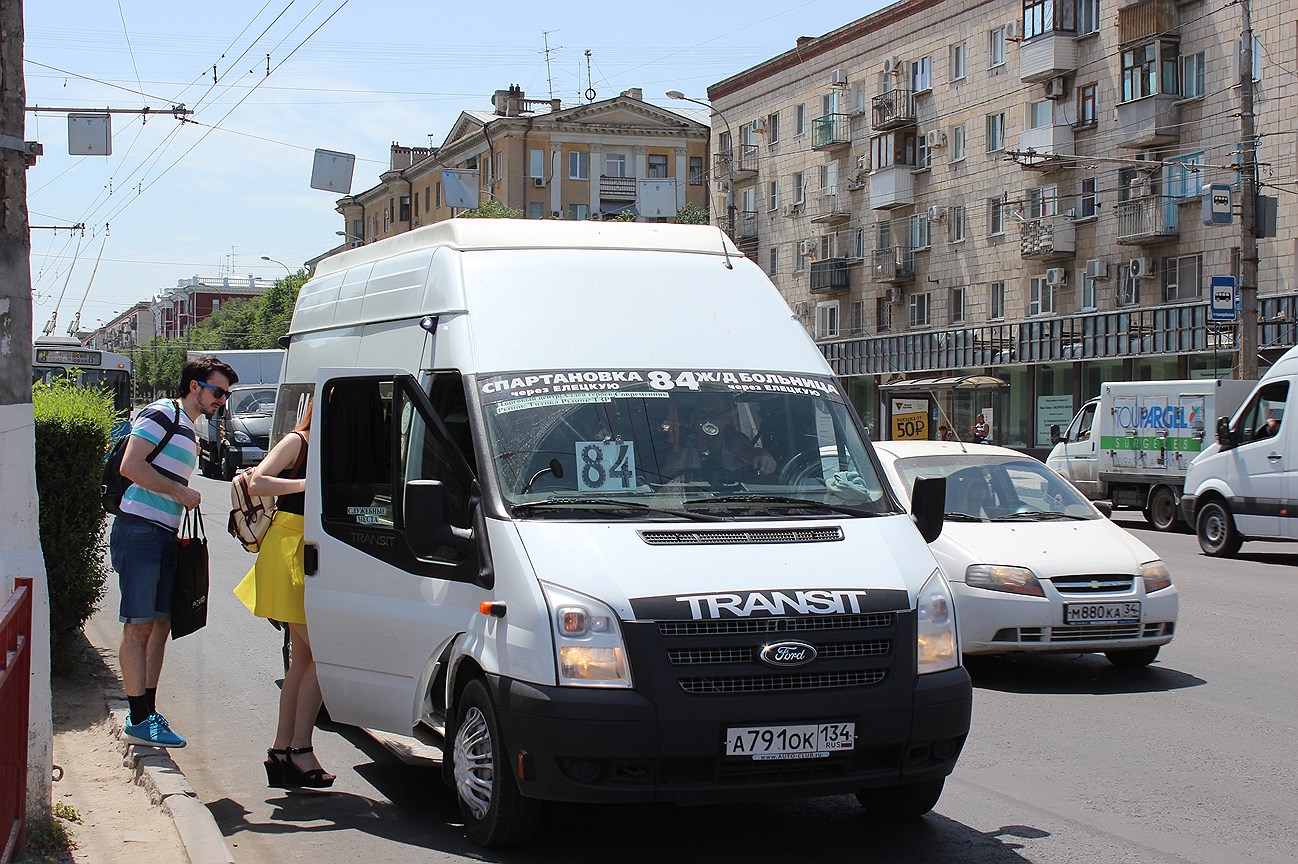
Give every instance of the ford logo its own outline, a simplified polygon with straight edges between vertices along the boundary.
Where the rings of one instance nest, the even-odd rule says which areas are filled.
[[[759,656],[763,663],[776,667],[795,667],[804,665],[811,662],[817,657],[818,653],[815,647],[809,644],[793,641],[785,641],[766,645],[762,649]]]

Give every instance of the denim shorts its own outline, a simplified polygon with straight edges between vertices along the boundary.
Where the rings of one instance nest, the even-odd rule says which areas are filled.
[[[121,598],[119,621],[128,624],[148,624],[157,619],[170,620],[177,558],[177,536],[175,531],[144,519],[117,516],[110,533],[110,557],[112,566],[118,572]]]

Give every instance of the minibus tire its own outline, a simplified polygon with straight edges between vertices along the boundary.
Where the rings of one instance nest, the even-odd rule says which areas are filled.
[[[1174,530],[1179,520],[1177,503],[1173,491],[1166,486],[1157,486],[1149,497],[1147,507],[1142,511],[1147,522],[1157,530],[1167,532]]]
[[[892,787],[871,788],[858,791],[855,796],[870,816],[892,819],[913,819],[921,817],[931,811],[938,801],[943,791],[945,777],[935,780],[904,784]]]
[[[475,678],[464,688],[457,711],[458,721],[451,749],[457,798],[467,833],[472,841],[484,847],[498,848],[523,843],[532,838],[539,824],[542,802],[521,796],[504,746],[497,714],[488,688],[482,678]]]
[[[1205,554],[1215,557],[1230,557],[1235,555],[1242,546],[1243,539],[1236,528],[1228,505],[1222,500],[1215,498],[1200,505],[1196,514],[1195,529],[1200,547]]]

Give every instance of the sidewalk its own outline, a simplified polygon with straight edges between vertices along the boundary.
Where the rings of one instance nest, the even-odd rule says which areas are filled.
[[[78,669],[71,676],[52,679],[53,701],[55,781],[52,798],[61,813],[80,816],[81,823],[66,823],[72,834],[71,856],[46,857],[29,852],[29,860],[105,864],[233,864],[234,859],[212,816],[166,751],[124,744],[119,736],[127,711],[113,652],[95,647],[81,637],[84,644]]]

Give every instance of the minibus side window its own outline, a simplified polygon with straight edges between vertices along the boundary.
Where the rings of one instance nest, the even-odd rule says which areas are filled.
[[[427,514],[411,510],[405,506],[406,483],[417,480],[435,480],[441,482],[447,493],[447,510],[445,516],[451,525],[466,528],[471,524],[470,499],[473,489],[473,478],[457,448],[433,425],[407,393],[400,391],[397,402],[399,439],[397,454],[399,473],[394,494],[401,497],[401,506],[398,510],[399,529],[409,532],[435,533],[435,527],[428,522]],[[428,558],[441,562],[459,564],[465,560],[465,547],[448,544],[439,545]]]
[[[1241,417],[1240,431],[1242,444],[1276,437],[1283,423],[1289,383],[1285,381],[1277,381],[1263,387],[1258,391]]]
[[[326,521],[358,526],[393,527],[392,487],[390,434],[391,424],[392,382],[373,379],[333,381],[326,392],[322,434],[322,515]]]

